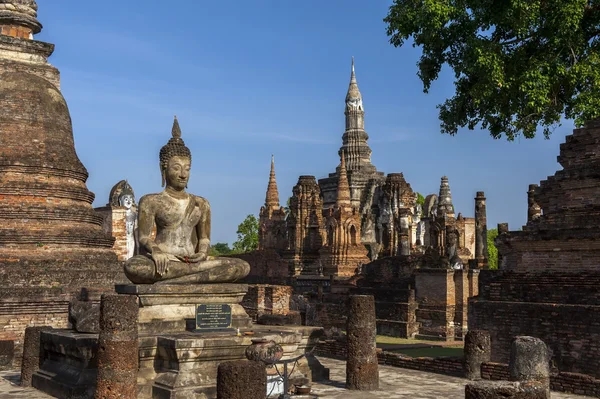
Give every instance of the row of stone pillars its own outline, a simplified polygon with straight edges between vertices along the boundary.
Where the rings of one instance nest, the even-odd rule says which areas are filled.
[[[546,344],[538,338],[527,336],[517,336],[512,343],[509,362],[509,375],[510,381],[478,381],[465,386],[465,399],[550,399],[550,356]],[[483,363],[491,361],[491,342],[489,332],[478,330],[468,332],[465,338],[464,355],[465,376],[472,380],[481,380],[481,367]]]

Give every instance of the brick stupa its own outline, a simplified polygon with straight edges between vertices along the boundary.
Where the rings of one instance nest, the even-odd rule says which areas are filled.
[[[17,360],[25,327],[29,325],[48,325],[56,327],[67,327],[68,301],[85,287],[89,292],[113,291],[115,283],[125,279],[112,247],[114,240],[102,231],[102,218],[91,207],[95,196],[86,187],[88,173],[76,154],[69,110],[59,88],[59,72],[47,60],[54,50],[54,45],[33,40],[33,34],[40,32],[42,26],[37,20],[37,3],[32,0],[0,0],[0,267],[0,340],[14,340],[16,349],[15,360]]]
[[[552,363],[562,371],[590,374],[600,379],[600,296],[598,288],[600,284],[600,217],[600,120],[594,120],[575,130],[561,146],[558,161],[564,168],[538,185],[531,185],[528,194],[528,221],[521,231],[507,231],[506,225],[501,226],[496,243],[500,254],[499,271],[486,271],[480,274],[479,296],[469,302],[469,329],[490,330],[492,346],[492,361],[508,362],[511,341],[514,336],[527,335],[542,338],[552,350]]]

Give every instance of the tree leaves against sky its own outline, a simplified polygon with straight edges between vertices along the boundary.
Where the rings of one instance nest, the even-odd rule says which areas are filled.
[[[439,76],[443,65],[449,65],[455,73],[455,95],[438,106],[442,132],[455,135],[462,126],[472,130],[478,126],[489,131],[494,138],[504,137],[511,141],[520,135],[532,139],[540,127],[546,139],[564,116],[580,126],[586,121],[600,116],[600,0],[395,0],[385,20],[390,43],[398,47],[406,44],[411,38],[413,46],[422,47],[422,55],[418,63],[418,74],[424,85],[424,91],[428,92],[432,84]]]

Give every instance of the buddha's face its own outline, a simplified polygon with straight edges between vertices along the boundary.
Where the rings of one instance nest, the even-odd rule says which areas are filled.
[[[122,206],[128,209],[130,209],[133,205],[133,196],[126,194],[127,195],[122,195],[119,199],[120,206]]]
[[[178,156],[170,157],[165,173],[165,177],[167,186],[179,191],[186,189],[188,183],[191,165],[191,160],[187,157]]]

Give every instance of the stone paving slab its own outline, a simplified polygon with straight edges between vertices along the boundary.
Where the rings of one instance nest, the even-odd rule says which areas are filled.
[[[459,378],[413,370],[379,365],[380,383],[380,390],[371,392],[350,391],[345,389],[345,362],[321,357],[319,359],[324,366],[329,367],[331,380],[327,383],[314,383],[312,393],[318,394],[319,398],[334,399],[459,399],[464,398],[464,387],[468,380]],[[32,388],[22,388],[17,385],[19,380],[19,373],[13,372],[0,372],[0,399],[51,399],[51,397]],[[591,397],[553,392],[552,399],[585,399]]]
[[[345,389],[345,362],[328,358],[318,357],[324,366],[330,368],[330,375],[331,381],[325,384],[321,383],[314,383],[312,391],[321,398],[354,399],[429,399],[464,398],[464,387],[469,381],[465,379],[420,371],[379,365],[380,387],[379,391],[365,392],[350,391]],[[583,399],[592,397],[553,392],[552,399]]]
[[[10,371],[3,372],[0,372],[0,399],[51,399],[52,397],[41,392],[33,388],[23,388],[18,385],[20,382],[20,372]]]

